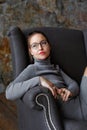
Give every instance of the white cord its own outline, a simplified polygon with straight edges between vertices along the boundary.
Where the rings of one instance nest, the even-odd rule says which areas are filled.
[[[51,130],[51,128],[48,121],[46,113],[46,109],[44,105],[40,104],[38,101],[38,97],[43,96],[45,96],[47,100],[48,106],[47,105],[48,109],[48,112],[50,121],[54,129],[55,130],[57,130],[52,120],[51,115],[50,108],[50,104],[48,96],[46,94],[40,93],[42,94],[38,94],[36,97],[36,102],[39,106],[43,107],[45,113],[45,117],[47,125],[49,129],[50,130]]]

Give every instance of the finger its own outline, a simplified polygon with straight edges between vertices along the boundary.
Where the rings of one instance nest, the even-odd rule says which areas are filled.
[[[64,99],[64,101],[68,101],[68,100],[70,93],[68,92],[66,92]]]
[[[68,99],[68,94],[65,94],[63,98],[63,101],[67,101]]]
[[[54,93],[54,97],[57,98],[57,91],[56,87],[53,87]]]
[[[64,100],[64,93],[62,92],[60,96],[61,96],[62,100]]]
[[[65,89],[62,89],[61,96],[63,101],[65,101],[66,100],[67,92]]]
[[[53,96],[55,97],[55,87],[49,87],[50,90]]]
[[[66,99],[66,94],[67,93],[63,94],[62,99],[64,102]]]
[[[61,96],[64,96],[66,92],[65,89],[61,89],[61,94],[60,92]]]
[[[57,87],[57,93],[60,94],[61,94],[61,89],[58,89]]]
[[[50,88],[50,92],[51,90],[53,97],[54,95],[54,88]]]
[[[58,95],[57,91],[57,87],[54,86],[53,88],[54,92],[54,96],[57,100]]]

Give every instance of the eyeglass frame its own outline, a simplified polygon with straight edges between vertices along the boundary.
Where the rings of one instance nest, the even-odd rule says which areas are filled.
[[[43,40],[39,43],[35,42],[34,44],[33,42],[31,46],[30,44],[30,48],[36,50],[39,48],[39,44],[41,47],[44,47],[48,45],[48,41],[47,40]],[[32,45],[37,45],[35,47]],[[42,43],[45,42],[45,44]]]

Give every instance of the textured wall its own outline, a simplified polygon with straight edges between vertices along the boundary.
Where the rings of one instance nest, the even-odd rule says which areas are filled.
[[[11,57],[9,45],[9,41],[7,37],[7,33],[10,27],[13,26],[19,26],[21,29],[33,27],[47,26],[56,27],[63,27],[77,29],[87,29],[87,0],[0,0],[0,93],[3,91],[7,85],[12,79],[12,74]],[[8,101],[4,98],[3,92],[2,94],[0,94],[0,130],[17,130],[17,118],[16,109],[13,103]]]
[[[25,28],[34,27],[39,26],[37,27],[43,26],[62,27],[72,28],[77,29],[83,29],[87,28],[87,1],[85,0],[0,0],[0,82],[3,82],[6,86],[10,80],[11,80],[12,75],[11,77],[11,71],[12,70],[11,65],[11,59],[9,47],[9,42],[6,36],[7,32],[8,31],[10,26],[18,26],[22,28],[22,29]]]

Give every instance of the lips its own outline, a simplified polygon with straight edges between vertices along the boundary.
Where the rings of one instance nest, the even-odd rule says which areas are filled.
[[[43,54],[42,55],[46,53],[44,51],[40,51],[39,54]]]

